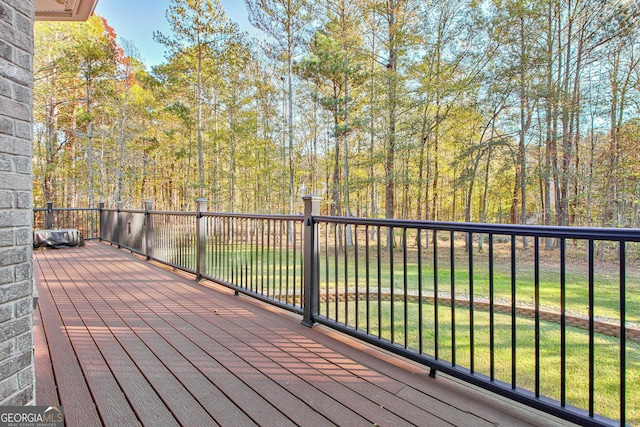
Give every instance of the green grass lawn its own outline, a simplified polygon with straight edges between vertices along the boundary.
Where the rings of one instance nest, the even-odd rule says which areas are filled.
[[[490,296],[490,274],[487,244],[483,252],[474,252],[471,262],[468,254],[464,252],[464,241],[456,241],[456,253],[452,263],[450,252],[450,242],[439,242],[437,265],[432,244],[428,250],[423,250],[419,259],[416,248],[410,248],[404,253],[398,250],[391,254],[382,249],[379,253],[374,243],[370,248],[368,266],[364,246],[359,246],[356,266],[355,248],[351,247],[346,251],[337,251],[332,247],[321,247],[320,270],[320,286],[356,288],[356,284],[364,286],[368,271],[371,286],[377,287],[379,281],[382,288],[392,290],[396,293],[404,291],[405,283],[409,293],[417,294],[421,282],[423,293],[434,292],[437,279],[439,293],[452,293],[452,270],[454,275],[453,292],[457,295],[469,295],[472,289],[470,279],[472,278],[474,296],[486,297]],[[515,301],[520,305],[533,305],[535,300],[535,267],[533,250],[517,249],[515,274],[512,274],[509,248],[503,244],[494,252],[493,277],[493,291],[495,299],[510,302],[512,298],[512,277],[515,277]],[[595,262],[594,273],[594,313],[597,318],[620,321],[620,309],[619,268],[617,262]],[[589,316],[589,272],[584,249],[573,248],[567,258],[565,277],[565,309],[569,312]],[[541,308],[559,311],[561,306],[561,273],[558,250],[541,252],[538,276],[538,286]],[[626,307],[626,322],[640,324],[640,272],[637,261],[628,260],[627,265],[625,301]],[[473,270],[469,267],[472,261]]]

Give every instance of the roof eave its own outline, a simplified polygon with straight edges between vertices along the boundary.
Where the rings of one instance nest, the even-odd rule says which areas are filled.
[[[43,21],[85,21],[93,14],[98,1],[99,0],[67,0],[69,7],[57,7],[57,4],[52,6],[52,0],[35,0],[35,19]]]

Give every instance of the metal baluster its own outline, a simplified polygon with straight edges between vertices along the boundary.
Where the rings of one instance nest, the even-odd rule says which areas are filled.
[[[512,234],[511,239],[511,314],[512,318],[511,341],[511,357],[512,367],[511,377],[512,389],[516,390],[517,366],[516,341],[517,340],[516,331],[516,236]]]
[[[469,271],[469,323],[470,345],[470,371],[473,375],[475,371],[475,341],[474,318],[474,275],[473,252],[473,233],[469,232],[468,235],[469,242],[468,249],[468,255],[469,263],[468,267]]]
[[[403,317],[404,344],[404,349],[408,348],[408,289],[407,266],[407,228],[403,226],[403,232],[402,236],[403,242],[402,248],[403,254]]]
[[[588,411],[590,416],[594,417],[594,397],[595,353],[594,330],[595,325],[594,322],[595,317],[594,308],[594,264],[595,260],[594,247],[594,243],[593,239],[588,239],[588,259],[589,263],[588,282],[588,298],[589,332],[589,384],[588,388],[589,398]]]
[[[454,231],[450,231],[450,283],[451,287],[450,292],[451,320],[451,333],[452,361],[451,359],[452,366],[456,366],[456,322],[455,317],[456,313],[455,294],[455,250],[454,237],[455,239]]]
[[[366,333],[370,335],[370,254],[369,231],[369,226],[365,225],[365,285],[365,296],[366,328]]]
[[[422,256],[422,230],[418,228],[416,231],[417,249],[417,264],[418,272],[417,276],[418,296],[418,344],[418,350],[421,355],[424,351],[423,316],[423,279]]]
[[[489,242],[488,241],[489,248],[489,295],[490,339],[490,378],[492,382],[495,378],[495,324],[494,301],[494,238],[493,234],[488,234]]]
[[[435,348],[434,355],[436,360],[439,359],[439,308],[438,269],[438,251],[437,230],[433,230],[433,250],[434,290],[434,344]],[[435,371],[432,370],[433,376],[435,376]],[[426,237],[428,240],[428,232]]]
[[[540,398],[540,270],[540,250],[539,237],[535,236],[534,239],[534,304],[535,312],[534,319],[535,354],[534,358],[535,376],[535,396]]]
[[[619,360],[620,366],[620,425],[626,425],[626,242],[622,241],[619,242],[620,248],[620,284],[619,295],[620,301],[620,356]]]

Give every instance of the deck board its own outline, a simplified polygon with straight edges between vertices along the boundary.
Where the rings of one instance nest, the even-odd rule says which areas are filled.
[[[50,291],[51,286],[44,287],[39,287],[39,306],[47,342],[49,343],[49,351],[60,402],[64,406],[66,422],[70,425],[100,425],[101,421],[88,386],[76,355],[76,349],[72,345],[63,318],[68,318],[76,320],[64,303],[54,303],[53,295]],[[49,267],[39,264],[46,274],[53,274]],[[61,287],[61,282],[55,282],[54,286]],[[50,403],[38,402],[38,404],[47,405]],[[50,281],[46,280],[44,284],[48,285]]]
[[[447,377],[429,378],[424,367],[397,357],[323,327],[307,328],[300,324],[300,317],[244,296],[234,296],[232,291],[207,282],[199,283],[104,243],[89,242],[84,248],[34,251],[34,264],[41,298],[35,318],[36,372],[38,404],[62,403],[68,425],[310,425],[318,426],[331,425],[566,425],[553,417],[494,398]]]
[[[139,424],[137,417],[127,400],[111,369],[110,370],[91,332],[105,327],[95,310],[82,295],[78,286],[83,284],[82,278],[71,274],[61,268],[59,262],[56,271],[58,280],[62,280],[70,284],[64,288],[64,293],[60,290],[54,291],[54,300],[72,303],[73,309],[67,304],[69,310],[65,324],[69,338],[74,348],[82,348],[82,352],[77,350],[76,355],[81,366],[86,381],[103,422],[110,425],[134,425]],[[51,267],[55,268],[52,263]]]
[[[115,337],[125,350],[133,362],[143,370],[146,379],[175,417],[180,424],[196,423],[193,425],[213,425],[212,416],[200,405],[193,402],[203,395],[194,395],[185,383],[183,374],[180,370],[179,362],[173,359],[165,360],[170,357],[160,349],[154,349],[154,345],[147,342],[149,333],[155,333],[145,325],[136,322],[135,313],[127,312],[117,301],[117,297],[106,301],[109,308],[102,306],[102,310],[106,314],[104,325],[112,331]],[[72,294],[79,306],[84,303],[90,307],[91,302],[99,303],[102,297],[93,292],[92,302],[87,300],[77,292]],[[74,264],[70,274],[73,282],[83,280],[81,275],[76,269],[81,266]],[[102,284],[93,280],[84,281],[84,291],[90,293],[93,286]],[[108,287],[101,286],[101,292],[108,292]],[[105,412],[112,408],[106,407]],[[87,316],[86,312],[80,315]]]
[[[55,379],[48,346],[45,335],[41,318],[40,307],[36,307],[34,311],[34,355],[38,368],[36,371],[36,402],[48,402],[52,405],[59,405],[59,401],[56,388]]]

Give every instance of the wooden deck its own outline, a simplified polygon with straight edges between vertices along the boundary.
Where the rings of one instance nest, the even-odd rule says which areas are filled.
[[[172,272],[103,243],[88,243],[85,247],[55,250],[41,250],[34,252],[34,268],[39,290],[39,304],[34,316],[37,395],[37,405],[63,404],[67,426],[86,426],[257,425],[355,426],[366,425],[476,426],[491,425],[566,425],[553,417],[493,396],[440,374],[436,380],[428,377],[426,368],[388,354],[323,327],[307,328],[300,324],[300,317],[209,283],[197,283],[185,275]]]

